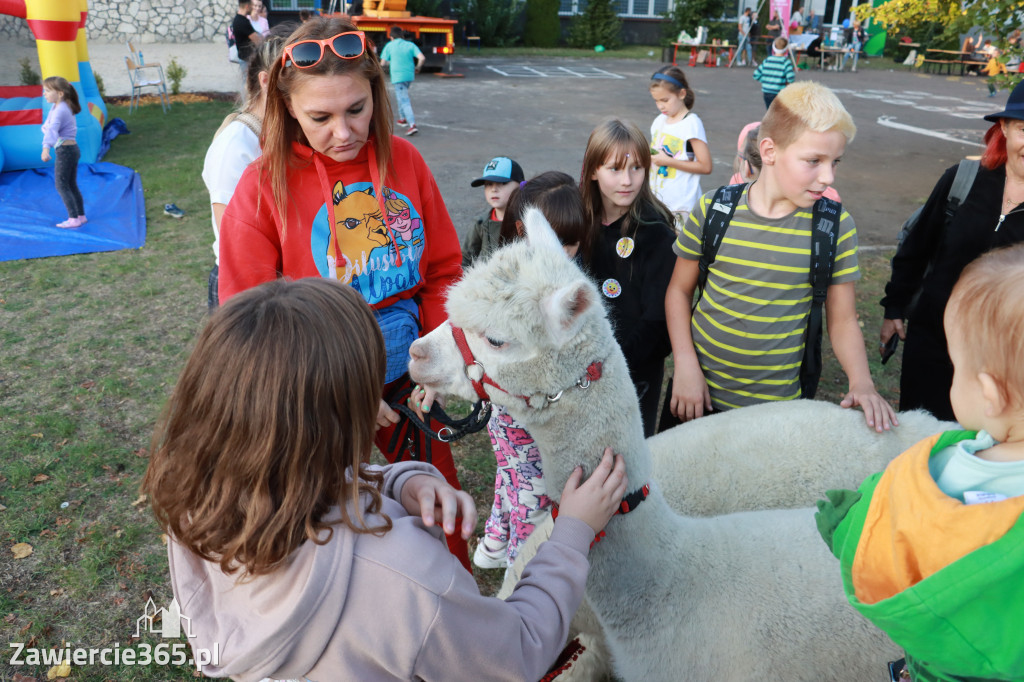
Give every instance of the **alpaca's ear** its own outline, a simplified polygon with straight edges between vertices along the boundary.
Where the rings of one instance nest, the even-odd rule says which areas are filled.
[[[581,323],[583,315],[594,303],[594,291],[583,279],[572,284],[562,287],[541,300],[541,312],[545,327],[553,341],[558,345],[562,345],[575,336]]]
[[[524,212],[523,217],[524,227],[528,242],[532,247],[556,250],[561,253],[565,253],[557,236],[542,212],[536,207],[528,206]]]

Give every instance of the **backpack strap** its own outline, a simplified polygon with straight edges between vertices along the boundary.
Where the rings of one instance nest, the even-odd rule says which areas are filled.
[[[804,354],[800,371],[801,398],[814,398],[822,369],[822,334],[823,307],[832,278],[834,262],[836,254],[840,219],[842,208],[841,203],[823,196],[813,206],[810,278],[812,293],[812,300],[808,323]]]
[[[710,266],[715,260],[726,230],[735,212],[738,203],[747,184],[743,183],[719,187],[712,200],[711,206],[706,214],[702,230],[702,251],[698,266],[697,294],[692,305],[691,312],[696,309],[697,304],[702,296],[707,282]]]
[[[962,160],[958,165],[955,177],[947,198],[945,213],[946,217],[945,226],[949,226],[963,201],[967,196],[974,182],[980,166],[980,161],[976,160]]]

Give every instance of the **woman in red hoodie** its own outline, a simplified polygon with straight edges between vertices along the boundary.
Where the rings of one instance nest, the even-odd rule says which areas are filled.
[[[281,60],[270,69],[262,143],[264,155],[244,172],[222,220],[219,295],[222,302],[241,291],[276,278],[327,277],[353,286],[374,309],[387,346],[386,397],[407,384],[408,347],[422,333],[428,332],[445,320],[444,292],[461,274],[461,252],[457,236],[432,174],[413,145],[392,135],[392,117],[383,70],[365,35],[345,20],[318,18],[303,24],[286,40]],[[407,439],[392,437],[400,416],[381,399],[376,444],[389,461],[428,458],[407,446]],[[434,443],[430,460],[453,486],[460,487],[449,447],[443,443]],[[451,549],[469,570],[466,542],[459,536],[448,536]],[[386,209],[385,200],[406,206],[400,215]]]

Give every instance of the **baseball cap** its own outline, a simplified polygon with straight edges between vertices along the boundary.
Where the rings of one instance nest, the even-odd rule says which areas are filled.
[[[486,182],[491,182],[506,183],[512,181],[521,182],[525,180],[524,172],[518,163],[507,157],[495,157],[484,167],[482,177],[476,179],[471,182],[471,187],[477,187],[482,185]]]

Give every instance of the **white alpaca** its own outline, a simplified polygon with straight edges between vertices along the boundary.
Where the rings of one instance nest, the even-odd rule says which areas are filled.
[[[863,413],[823,401],[797,400],[763,404],[712,415],[670,429],[649,439],[656,478],[670,507],[683,514],[709,516],[750,510],[810,507],[830,488],[855,488],[868,476],[885,468],[892,459],[929,435],[960,427],[954,422],[943,422],[923,410],[898,414],[900,426],[879,434],[865,425]]]
[[[650,495],[630,513],[615,516],[606,528],[607,536],[591,550],[587,597],[607,637],[616,675],[626,680],[867,680],[877,677],[899,650],[845,602],[838,566],[817,534],[812,509],[756,511],[709,518],[680,517],[669,508],[657,483],[624,359],[615,342],[595,286],[569,261],[539,211],[529,211],[526,222],[529,241],[512,244],[473,269],[448,293],[449,322],[414,343],[410,371],[416,381],[471,400],[476,394],[470,378],[482,380],[493,402],[502,404],[531,432],[540,447],[549,493],[556,499],[576,464],[591,472],[606,445],[625,456],[630,491],[650,483]],[[475,360],[464,361],[452,334],[454,325],[465,330],[466,342]],[[600,363],[600,378],[593,379],[595,363]]]
[[[959,426],[953,422],[942,422],[923,410],[899,414],[900,427],[880,434],[865,426],[862,413],[820,401],[799,400],[759,405],[714,415],[676,427],[646,440],[652,452],[655,476],[670,507],[681,514],[708,516],[751,510],[796,508],[813,505],[829,488],[856,488],[864,478],[883,469],[893,458],[927,436]],[[586,649],[559,680],[603,681],[612,674],[605,639],[589,603],[584,599],[570,627],[570,639],[578,637]],[[532,536],[521,546],[514,564],[509,568],[497,596],[506,599],[540,544],[550,536],[552,524],[550,516],[539,522]]]

